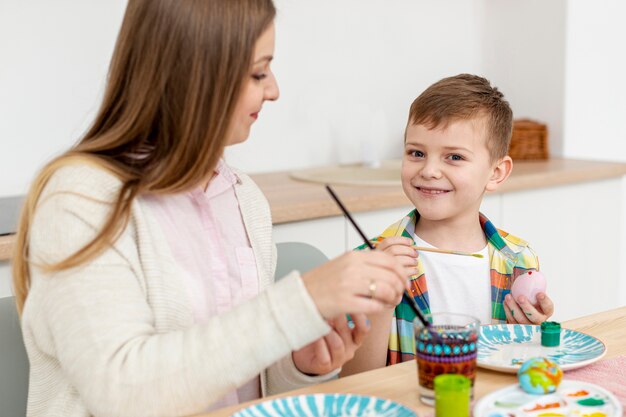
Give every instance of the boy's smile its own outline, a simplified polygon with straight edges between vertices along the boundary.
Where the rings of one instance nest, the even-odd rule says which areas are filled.
[[[492,161],[487,144],[485,124],[487,120],[483,117],[467,120],[452,121],[445,126],[429,129],[423,125],[408,125],[406,132],[405,149],[402,166],[402,182],[404,191],[421,215],[420,222],[458,227],[478,225],[478,214],[484,192],[495,190],[500,180],[501,169],[499,167],[500,161]]]
[[[417,186],[415,187],[419,192],[419,193],[424,195],[425,198],[434,197],[451,191],[453,190],[448,189],[444,189],[425,186]]]

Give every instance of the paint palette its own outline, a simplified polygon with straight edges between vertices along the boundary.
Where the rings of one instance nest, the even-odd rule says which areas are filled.
[[[417,417],[416,413],[401,404],[389,400],[373,397],[350,394],[313,394],[278,398],[253,405],[234,414],[230,417],[317,417],[321,416],[328,417],[355,417],[359,416],[372,417]]]
[[[532,325],[508,324],[481,326],[479,330],[477,363],[479,367],[510,373],[516,373],[520,366],[528,359],[535,357],[545,357],[559,365],[563,371],[569,370],[585,366],[602,358],[606,352],[606,346],[597,338],[574,330],[562,329],[560,346],[554,347],[545,347],[541,345],[541,333],[540,326]]]
[[[473,417],[567,417],[571,416],[582,417],[622,417],[622,406],[613,394],[595,384],[577,381],[564,380],[555,393],[546,395],[534,395],[526,393],[516,384],[494,392],[482,398],[474,408]]]

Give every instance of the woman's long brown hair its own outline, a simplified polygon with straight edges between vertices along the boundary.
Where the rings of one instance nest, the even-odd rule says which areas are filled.
[[[187,190],[207,179],[221,156],[230,130],[233,111],[249,71],[256,41],[274,19],[275,9],[271,0],[129,0],[112,59],[102,104],[93,124],[77,145],[45,166],[36,177],[26,198],[19,222],[13,259],[13,283],[18,311],[22,311],[30,287],[29,232],[40,195],[57,169],[76,162],[93,163],[115,174],[122,182],[119,194],[103,227],[92,241],[62,262],[41,267],[50,272],[72,268],[92,260],[114,241],[127,225],[133,200],[142,193],[166,194]]]

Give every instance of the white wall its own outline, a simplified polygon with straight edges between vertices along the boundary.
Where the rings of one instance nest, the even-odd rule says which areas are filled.
[[[549,123],[553,138],[554,154],[561,152],[565,15],[565,1],[533,1],[495,0],[455,1],[399,0],[392,2],[377,0],[327,0],[308,3],[296,0],[278,0],[279,10],[275,71],[282,89],[282,99],[266,106],[247,144],[232,148],[227,154],[231,163],[253,172],[361,161],[363,143],[374,143],[381,158],[398,157],[401,153],[401,139],[410,103],[426,87],[441,78],[463,72],[482,74],[498,85],[512,104],[516,117],[534,117]],[[387,135],[371,139],[368,131],[375,131],[370,120],[381,108],[386,117]],[[257,158],[268,150],[277,151],[278,157],[272,160]]]
[[[281,88],[282,98],[265,106],[248,142],[227,152],[230,163],[251,172],[361,161],[363,143],[371,143],[381,158],[399,157],[401,138],[410,102],[428,85],[442,77],[464,72],[483,74],[499,85],[511,102],[517,115],[535,117],[549,122],[557,138],[561,129],[562,89],[559,85],[563,70],[564,1],[465,0],[396,0],[392,2],[381,0],[275,0],[278,9],[275,71]],[[23,194],[36,169],[53,155],[64,150],[77,140],[90,122],[97,107],[117,31],[122,18],[125,1],[31,0],[0,0],[0,196]],[[386,120],[384,133],[372,139],[369,135],[373,114],[383,114]],[[529,57],[542,61],[537,66]]]
[[[571,0],[567,6],[565,84],[564,132],[566,139],[563,153],[567,158],[592,159],[626,162],[626,125],[624,121],[626,114],[626,58],[625,50],[626,30],[623,19],[626,14],[626,3],[621,0],[603,0],[600,8],[598,3],[590,0]],[[620,287],[620,305],[626,305],[626,175],[622,181],[622,213],[615,220],[616,233],[621,234],[621,246],[618,250],[621,257]],[[585,204],[593,205],[594,201],[585,200]]]
[[[568,3],[566,35],[567,39],[565,76],[566,88],[564,131],[567,139],[564,149],[564,155],[572,158],[605,160],[626,162],[626,125],[623,120],[626,115],[626,46],[626,26],[623,21],[626,14],[626,2],[619,0],[605,0],[600,3],[589,0],[573,0]]]
[[[232,163],[253,171],[261,171],[357,161],[361,160],[361,143],[369,140],[371,114],[382,111],[387,119],[387,134],[375,140],[382,158],[401,155],[402,135],[411,101],[429,84],[445,76],[462,72],[480,72],[482,68],[480,28],[483,22],[482,1],[472,2],[445,1],[435,2],[404,0],[391,2],[379,0],[325,0],[312,2],[278,0],[276,60],[274,66],[282,94],[278,102],[266,105],[248,143],[244,146],[235,147],[228,155]],[[279,152],[275,160],[259,158],[269,149]]]
[[[566,0],[549,1],[541,0],[487,0],[485,10],[485,24],[482,29],[484,49],[484,73],[498,86],[508,99],[513,109],[515,118],[530,118],[546,122],[549,128],[549,147],[552,155],[562,155],[563,143],[563,115],[565,54]]]
[[[48,159],[72,145],[86,128],[97,108],[109,61],[126,4],[125,0],[27,0],[0,0],[0,196],[23,194],[37,169]]]

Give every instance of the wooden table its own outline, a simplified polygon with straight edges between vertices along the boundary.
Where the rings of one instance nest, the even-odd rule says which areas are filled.
[[[418,397],[418,387],[415,361],[412,361],[375,370],[282,394],[268,398],[273,398],[284,396],[317,393],[353,393],[390,399],[401,403],[413,409],[421,416],[434,411],[433,409],[421,403]],[[562,323],[563,327],[580,331],[598,337],[607,345],[607,353],[605,359],[626,354],[626,306]],[[517,378],[513,375],[479,369],[475,387],[475,395],[477,399],[497,389],[514,383]],[[229,416],[236,411],[257,402],[261,402],[267,399],[260,400],[222,409],[202,416],[207,417]]]

